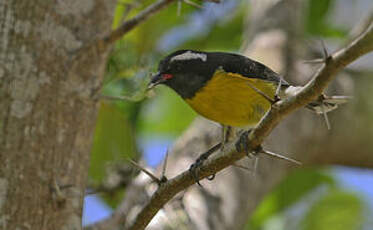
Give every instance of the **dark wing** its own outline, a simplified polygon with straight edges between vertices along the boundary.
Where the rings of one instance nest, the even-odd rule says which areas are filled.
[[[208,59],[213,59],[212,63],[216,63],[217,65],[222,67],[224,71],[239,74],[245,77],[252,78],[256,78],[279,83],[280,79],[280,76],[268,67],[263,64],[241,55],[231,53],[217,52],[208,53]],[[289,84],[283,78],[281,81],[283,86],[288,86]]]

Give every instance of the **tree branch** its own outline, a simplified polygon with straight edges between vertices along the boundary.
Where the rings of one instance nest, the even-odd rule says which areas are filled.
[[[106,50],[106,48],[112,44],[116,41],[120,39],[126,34],[137,26],[144,22],[150,17],[157,13],[164,8],[172,3],[178,1],[176,0],[158,0],[158,1],[154,3],[149,6],[132,18],[123,22],[123,24],[116,29],[112,31],[107,35],[100,39],[95,42],[95,46],[98,47],[99,51]],[[219,0],[203,0],[207,2],[213,2],[218,3],[221,1]]]
[[[113,43],[118,40],[124,35],[140,24],[142,23],[151,16],[158,12],[170,4],[176,1],[177,0],[160,0],[156,2],[149,6],[134,17],[130,19],[125,21],[122,25],[104,37],[101,41],[102,42],[104,46],[106,46]]]
[[[264,140],[279,122],[287,115],[314,100],[319,96],[335,76],[337,72],[361,56],[372,51],[373,51],[373,23],[367,28],[368,29],[346,47],[336,52],[327,58],[324,64],[314,75],[311,81],[307,83],[305,87],[296,94],[286,99],[277,102],[267,114],[263,117],[261,121],[249,136],[249,148],[252,149],[259,147]],[[194,183],[193,177],[188,170],[184,172],[161,185],[138,215],[135,220],[128,229],[144,229],[159,210],[173,197],[179,192],[185,189]],[[221,152],[217,154],[212,158],[206,161],[199,175],[200,179],[216,173],[229,166],[246,155],[244,152],[236,152],[233,142]]]

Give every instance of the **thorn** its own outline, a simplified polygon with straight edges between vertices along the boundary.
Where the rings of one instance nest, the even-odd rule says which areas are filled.
[[[281,159],[289,162],[294,163],[298,165],[302,165],[302,163],[294,159],[286,157],[282,155],[278,154],[262,149],[261,150],[259,153],[262,153],[272,157],[275,158]]]
[[[319,64],[324,63],[325,60],[320,58],[319,59],[307,60],[302,61],[305,63],[314,64]]]
[[[246,83],[250,86],[248,87],[250,87],[255,91],[262,96],[272,104],[273,104],[277,101],[275,101],[267,95],[260,90],[254,86],[249,82]]]
[[[234,163],[233,166],[247,171],[250,172],[252,172],[252,169],[248,167],[241,165],[240,165],[236,163]]]
[[[253,173],[256,173],[257,171],[259,161],[259,157],[255,156],[254,159],[254,164]]]
[[[54,177],[53,182],[51,188],[51,189],[53,196],[53,200],[58,204],[56,205],[60,206],[64,205],[66,200],[66,195],[61,191],[63,190],[74,186],[71,184],[66,185],[62,185],[60,186],[55,178]]]
[[[195,7],[200,9],[204,9],[202,8],[204,7],[196,3],[189,0],[183,0],[183,2],[187,4]]]
[[[332,57],[329,53],[328,51],[325,43],[324,40],[321,40],[322,47],[323,51],[323,59],[324,63],[328,63],[332,58]]]
[[[94,194],[98,194],[100,191],[97,190],[99,189],[92,189],[88,188],[87,190],[86,188],[85,195],[85,196],[94,195]]]
[[[324,94],[324,100],[325,100],[329,103],[339,103],[337,104],[347,103],[348,101],[353,99],[353,96],[325,96]]]
[[[169,153],[168,149],[167,149],[165,158],[163,164],[162,172],[160,182],[164,183],[165,182],[168,180],[166,176],[165,177],[166,172],[168,157]]]
[[[131,159],[129,159],[129,162],[133,165],[138,168],[143,172],[149,176],[152,180],[154,182],[158,184],[159,185],[161,184],[161,180],[156,177],[156,176],[146,169]]]
[[[326,112],[324,106],[326,105],[322,104],[321,103],[321,108],[323,116],[327,126],[327,129],[330,130],[331,128],[331,127],[328,116]]]
[[[123,96],[104,95],[100,95],[100,99],[109,100],[109,101],[116,100],[132,101],[134,100],[129,97]]]
[[[280,80],[276,90],[275,96],[275,100],[273,101],[277,101],[276,102],[280,100],[281,100],[279,96],[280,95],[280,91],[282,86],[282,78],[280,78]]]
[[[180,16],[181,15],[182,1],[184,0],[178,0],[177,7],[177,16]]]
[[[62,193],[59,185],[58,184],[57,180],[56,180],[54,177],[53,182],[52,188],[55,193],[57,196],[57,198],[62,197]]]
[[[314,64],[319,64],[326,63],[332,59],[332,57],[329,53],[328,51],[325,43],[324,40],[320,39],[321,45],[322,46],[323,58],[321,58],[310,60],[306,60],[302,61],[305,63]]]
[[[327,48],[326,49],[326,45],[324,41],[324,40],[321,39],[321,41],[323,52],[323,57],[325,62],[329,57],[329,54]]]

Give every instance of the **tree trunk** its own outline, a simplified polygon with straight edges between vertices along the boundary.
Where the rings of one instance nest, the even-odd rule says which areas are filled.
[[[95,37],[103,35],[110,27],[115,4],[115,0],[49,1],[40,0],[30,1],[2,0],[0,4],[0,229],[5,230],[21,229],[36,230],[67,229],[65,230],[81,229],[81,221],[85,182],[87,176],[91,143],[98,103],[97,97],[104,72],[107,52],[100,53],[91,48],[83,53],[78,49],[89,42]]]

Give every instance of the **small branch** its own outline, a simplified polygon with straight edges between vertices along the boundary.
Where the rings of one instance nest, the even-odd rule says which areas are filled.
[[[167,150],[165,158],[163,163],[162,172],[160,180],[163,183],[167,181],[166,173],[167,165],[168,158],[169,152],[168,150]]]
[[[310,64],[320,64],[325,62],[324,59],[318,58],[320,59],[305,60],[304,59],[303,63]]]
[[[192,1],[188,0],[183,0],[183,2],[187,4],[195,7],[201,9],[204,7]]]
[[[122,96],[105,95],[100,95],[100,99],[112,101],[114,100],[125,101],[133,101],[133,98],[129,97],[130,96],[126,96],[120,95]]]
[[[85,195],[89,195],[101,193],[114,194],[122,189],[126,188],[127,185],[132,181],[135,176],[135,170],[130,164],[120,164],[114,164],[106,168],[106,174],[102,181],[98,184],[91,181],[88,184]]]
[[[371,23],[368,29],[346,47],[336,52],[332,55],[327,60],[314,75],[311,81],[297,93],[293,96],[287,98],[276,103],[274,107],[265,115],[255,129],[249,134],[249,145],[250,149],[255,149],[259,147],[264,140],[274,128],[285,116],[309,103],[319,97],[327,86],[334,78],[337,72],[361,56],[372,51],[373,51],[373,23]],[[169,180],[158,188],[146,205],[142,209],[128,229],[135,230],[141,230],[145,228],[157,212],[174,196],[194,183],[194,178],[188,170]],[[200,171],[198,179],[202,179],[214,174],[227,167],[233,165],[236,161],[241,159],[245,156],[245,152],[236,152],[234,144],[230,144],[221,152],[205,162]]]
[[[302,163],[294,159],[286,157],[286,156],[279,154],[266,150],[263,150],[258,153],[260,153],[265,154],[273,158],[275,158],[287,161],[298,165],[302,165]]]
[[[253,90],[259,94],[265,99],[272,104],[276,103],[275,102],[273,99],[257,88],[249,82],[247,82],[248,86],[253,89]]]
[[[94,45],[97,47],[99,51],[106,50],[106,48],[112,44],[116,41],[120,39],[126,34],[137,26],[144,22],[149,18],[172,3],[178,1],[176,0],[158,0],[158,1],[152,4],[132,18],[123,22],[123,24],[116,29],[112,31],[101,39],[97,40]],[[203,0],[206,1],[218,3],[221,1],[219,0]],[[188,5],[189,4],[193,4],[194,3],[187,0]],[[199,4],[194,4],[197,5]]]
[[[155,175],[143,167],[135,162],[136,161],[130,160],[129,161],[129,162],[143,172],[151,178],[153,182],[158,183],[156,184],[161,184],[161,180],[156,177]]]
[[[323,103],[321,106],[322,113],[328,130],[332,129],[331,128],[331,127],[327,112],[325,110],[325,106]]]
[[[109,45],[118,40],[124,35],[140,24],[144,22],[147,19],[173,2],[177,1],[175,0],[160,0],[155,3],[149,6],[134,17],[128,20],[127,20],[119,27],[106,36],[101,40],[105,46]]]

